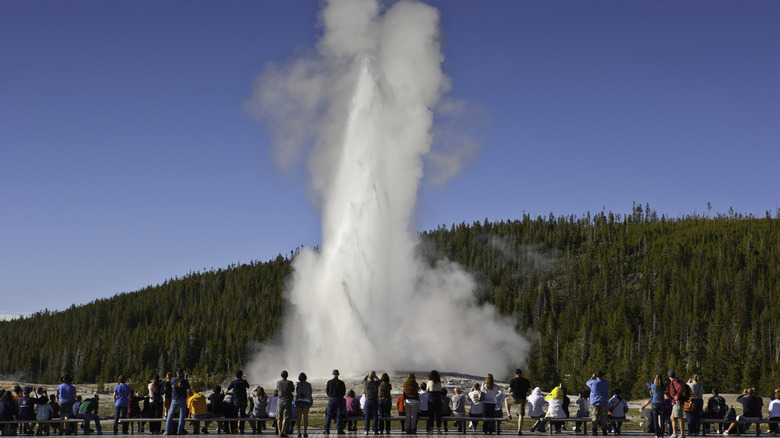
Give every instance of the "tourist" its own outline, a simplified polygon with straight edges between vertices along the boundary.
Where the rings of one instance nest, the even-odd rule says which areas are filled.
[[[694,411],[686,413],[689,435],[697,436],[700,431],[702,408],[703,410],[703,387],[700,382],[700,375],[695,374],[688,380],[687,384],[691,391],[690,401],[694,404]]]
[[[599,425],[604,435],[607,434],[608,391],[610,384],[604,377],[604,371],[597,370],[585,384],[591,389],[589,399],[591,407],[592,427],[592,435],[596,436]]]
[[[392,401],[391,394],[392,386],[390,382],[389,376],[387,373],[383,373],[380,379],[380,383],[378,389],[378,404],[380,421],[379,428],[379,434],[385,433],[389,434],[391,430],[391,422],[386,420],[381,420],[381,418],[386,418],[391,416],[391,409]]]
[[[167,419],[172,400],[172,388],[171,384],[172,376],[171,372],[166,372],[165,380],[162,384],[162,391],[164,398],[164,412],[163,416]]]
[[[464,395],[460,387],[455,387],[453,396],[451,397],[452,411],[452,417],[466,417],[466,406],[468,402],[466,395]],[[462,432],[465,427],[465,421],[457,421],[458,432]]]
[[[227,391],[233,391],[232,403],[235,407],[236,415],[239,418],[246,418],[246,411],[248,404],[247,390],[249,389],[249,384],[243,374],[243,370],[238,370],[235,374],[235,379],[231,381],[227,388]],[[244,432],[244,423],[242,420],[238,425],[239,434]]]
[[[370,371],[364,379],[363,382],[363,387],[366,404],[364,411],[364,434],[368,435],[371,428],[371,423],[373,420],[373,430],[374,434],[378,434],[379,429],[378,420],[379,415],[378,408],[379,387],[380,383],[379,379],[375,371]]]
[[[707,405],[704,411],[704,418],[711,419],[724,419],[728,409],[728,407],[723,397],[719,395],[717,388],[713,388],[711,397],[707,401]],[[724,429],[723,423],[718,423],[718,432],[722,433]],[[704,423],[704,432],[708,432],[710,427],[709,423]]]
[[[522,376],[522,370],[518,368],[515,371],[515,377],[510,382],[508,391],[512,397],[512,403],[508,406],[507,413],[507,418],[511,419],[511,404],[516,405],[518,420],[517,435],[519,436],[523,434],[522,429],[523,422],[526,411],[526,403],[527,397],[531,392],[530,383],[527,378]]]
[[[441,391],[442,395],[441,400],[442,400],[440,414],[441,418],[452,416],[451,399],[446,388],[442,387]],[[448,422],[444,420],[442,421],[445,433],[448,432]]]
[[[575,402],[577,406],[576,418],[585,418],[590,416],[589,390],[581,390],[578,394],[578,398]],[[577,421],[575,424],[575,428],[574,431],[578,434],[581,430],[583,433],[587,433],[587,423],[584,421]]]
[[[16,403],[13,400],[13,393],[10,391],[4,391],[0,390],[0,422],[11,422],[16,420],[18,412]],[[0,433],[5,436],[12,435],[16,435],[17,423],[6,423],[1,425],[0,426]]]
[[[487,374],[486,379],[481,389],[483,395],[482,398],[484,417],[489,418],[493,418],[495,414],[497,399],[496,397],[499,389],[495,382],[492,374]],[[483,433],[490,435],[496,432],[496,425],[494,421],[487,420],[483,424]]]
[[[404,409],[405,411],[405,434],[416,434],[417,428],[417,422],[420,399],[419,394],[420,388],[413,373],[409,373],[406,379],[403,383]]]
[[[544,397],[548,407],[545,418],[565,418],[567,416],[563,408],[563,403],[565,395],[562,387],[558,386]],[[553,428],[555,429],[555,433],[560,433],[562,424],[561,422],[550,422],[551,433]],[[546,427],[546,425],[542,427]]]
[[[185,431],[187,391],[190,387],[189,383],[186,379],[183,368],[178,368],[176,372],[176,377],[170,380],[171,390],[171,402],[166,423],[165,433],[170,436],[173,432],[172,428],[174,415],[177,409],[179,410],[179,421],[177,430],[177,434],[182,435]]]
[[[301,438],[301,423],[303,423],[303,428],[304,430],[303,437],[308,437],[308,419],[309,411],[313,403],[312,385],[307,381],[307,377],[305,373],[300,373],[298,377],[298,382],[296,386],[295,406],[297,413],[297,423],[298,437]]]
[[[132,394],[132,388],[126,384],[126,379],[124,375],[120,375],[118,379],[120,383],[114,388],[113,395],[113,399],[115,403],[114,418],[114,435],[118,434],[119,419],[127,417],[129,401]],[[128,423],[124,422],[122,426],[123,435],[128,433]]]
[[[666,389],[663,383],[662,375],[657,372],[653,381],[646,384],[651,393],[651,396],[649,402],[652,408],[652,412],[651,416],[653,429],[656,438],[663,438],[665,418],[665,407],[664,394]]]
[[[761,418],[761,403],[759,399],[755,394],[755,390],[752,388],[745,388],[741,395],[735,400],[743,405],[743,415],[736,418],[741,419],[742,417],[753,418]],[[727,430],[723,432],[724,435],[728,435],[733,431],[735,427],[740,427],[739,434],[749,429],[752,423],[735,423],[730,424]]]
[[[261,386],[256,386],[253,391],[249,399],[249,407],[250,417],[254,419],[265,418],[269,418],[266,410],[268,398],[264,390]],[[261,433],[266,428],[265,421],[252,421],[250,424],[252,428],[252,434]]]
[[[356,396],[355,391],[351,389],[347,391],[345,399],[346,409],[346,414],[348,418],[346,427],[347,431],[357,431],[357,422],[349,419],[351,417],[362,417],[363,412],[361,411],[359,399]]]
[[[76,388],[71,384],[72,380],[72,376],[70,374],[66,374],[61,377],[61,382],[56,391],[57,396],[60,407],[60,414],[63,419],[75,418],[73,411],[73,406],[76,401],[77,393]],[[76,429],[75,425],[67,425],[66,423],[62,423],[61,431],[65,431],[66,434],[76,433]]]
[[[52,419],[60,418],[60,406],[56,398],[56,394],[49,394],[49,403],[52,408]],[[61,423],[51,423],[52,429],[52,433],[54,433],[61,429]]]
[[[770,421],[780,421],[780,389],[776,389],[773,394],[773,397],[771,401],[768,406],[768,416]],[[774,435],[777,435],[780,430],[777,423],[769,425],[769,432]]]
[[[672,433],[671,438],[680,437],[680,438],[684,437],[683,409],[684,399],[684,390],[682,381],[676,378],[675,372],[673,370],[669,370],[667,374],[670,380],[669,389],[669,393],[672,401],[671,418]],[[677,431],[679,428],[679,435]]]
[[[481,385],[479,382],[475,382],[468,394],[469,406],[469,418],[480,418],[484,417],[484,404],[481,402],[484,396],[481,390]],[[469,424],[471,429],[475,431],[478,426],[479,421],[472,420]]]
[[[190,418],[198,420],[203,420],[212,418],[213,414],[209,412],[206,397],[200,394],[197,387],[192,386],[188,391],[187,408],[190,414]],[[202,431],[206,435],[208,432],[209,421],[205,421],[203,428],[201,430],[199,421],[193,421],[193,434],[198,434]]]
[[[292,417],[292,405],[295,389],[293,383],[287,379],[288,375],[288,371],[284,370],[281,373],[281,380],[277,381],[278,400],[277,413],[278,434],[281,438],[288,436],[285,432],[289,421]]]
[[[432,370],[428,375],[426,384],[427,398],[428,418],[426,426],[426,430],[431,433],[435,424],[438,433],[441,434],[442,412],[442,385],[440,375],[437,370]]]
[[[333,378],[326,383],[326,393],[328,397],[328,404],[326,414],[326,419],[324,427],[324,433],[329,435],[331,419],[335,422],[337,427],[337,431],[340,435],[344,433],[344,424],[346,412],[346,404],[344,399],[346,392],[346,385],[339,378],[339,371],[335,368],[332,373]]]
[[[420,388],[418,392],[420,401],[417,414],[418,420],[425,418],[426,420],[426,432],[428,433],[432,432],[428,428],[429,411],[429,407],[428,403],[429,399],[429,395],[427,389],[427,382],[422,382],[419,384]]]
[[[149,418],[159,419],[163,417],[164,403],[164,395],[161,381],[158,375],[154,375],[149,384],[148,389],[150,404],[150,411]],[[159,434],[161,431],[161,421],[149,421],[149,430],[151,434]]]
[[[30,421],[30,423],[24,423],[23,428],[23,433],[31,435],[33,432],[34,423],[31,422],[36,420],[35,405],[36,399],[32,399],[31,394],[33,388],[29,386],[24,386],[22,394],[17,401],[17,419],[20,421]]]
[[[36,414],[35,417],[37,421],[47,421],[52,419],[53,410],[48,401],[48,397],[44,394],[43,388],[39,388],[37,392],[41,395],[37,399],[35,409]],[[43,435],[44,433],[49,436],[49,424],[45,423],[43,424],[39,423],[37,435]],[[85,426],[85,434],[87,430]]]
[[[273,418],[272,425],[275,431],[275,434],[278,434],[278,429],[277,416],[276,416],[278,408],[278,402],[279,398],[278,394],[278,390],[274,390],[272,394],[268,399],[267,407],[266,410],[268,414],[269,418]]]
[[[126,418],[140,418],[142,413],[140,403],[146,400],[139,394],[141,393],[136,391],[128,400],[128,405],[127,414]],[[139,422],[139,432],[143,432],[143,422]]]
[[[536,387],[527,398],[527,405],[528,409],[527,412],[528,416],[535,420],[536,420],[530,430],[531,432],[540,431],[544,431],[544,423],[542,419],[545,415],[544,407],[546,403],[540,387]]]
[[[608,419],[619,420],[625,420],[629,408],[626,400],[622,397],[620,388],[616,388],[608,402]],[[621,435],[622,422],[618,421],[611,421],[608,427],[610,431],[617,435]]]
[[[98,413],[99,403],[99,394],[94,394],[93,398],[88,398],[82,401],[79,411],[79,418],[84,419],[83,427],[85,431],[84,433],[87,434],[92,433],[89,426],[91,420],[95,425],[95,430],[98,435],[102,435],[102,429]]]

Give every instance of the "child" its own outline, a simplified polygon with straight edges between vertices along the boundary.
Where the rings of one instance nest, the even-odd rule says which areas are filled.
[[[578,397],[576,401],[577,409],[576,417],[581,418],[589,417],[590,416],[589,412],[590,408],[589,398],[590,390],[580,390]],[[581,429],[585,435],[587,431],[587,423],[583,421],[576,422],[575,432],[580,432]]]
[[[41,392],[40,387],[39,392],[41,394],[36,404],[36,420],[41,421],[46,421],[52,419],[53,410],[52,406],[48,402],[48,397]],[[49,424],[40,424],[37,431],[36,430],[36,435],[49,435]]]

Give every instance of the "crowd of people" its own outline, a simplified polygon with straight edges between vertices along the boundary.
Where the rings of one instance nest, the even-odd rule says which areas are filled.
[[[354,389],[348,390],[338,371],[334,370],[324,389],[328,398],[323,434],[329,434],[334,424],[338,435],[357,430],[356,416],[363,420],[364,434],[389,434],[391,430],[392,405],[403,419],[400,423],[401,432],[416,435],[418,421],[424,421],[427,434],[447,432],[450,425],[443,418],[462,417],[464,421],[454,421],[460,433],[466,427],[476,431],[482,421],[482,432],[487,435],[501,432],[501,419],[512,419],[512,406],[517,417],[517,435],[523,435],[524,417],[534,420],[530,432],[548,431],[560,433],[566,421],[573,420],[575,432],[587,433],[589,424],[592,435],[621,434],[629,406],[618,387],[612,390],[602,371],[595,371],[573,402],[562,384],[545,394],[540,387],[533,387],[517,368],[514,377],[505,388],[497,384],[490,373],[483,382],[475,382],[467,392],[459,387],[452,388],[452,394],[444,387],[438,371],[433,370],[420,382],[412,372],[404,380],[398,396],[392,396],[393,387],[387,372],[379,376],[374,370],[366,374],[357,395]],[[164,431],[165,435],[184,434],[188,417],[194,434],[209,434],[209,423],[216,420],[218,433],[244,433],[247,422],[253,434],[263,433],[269,421],[275,435],[286,437],[297,429],[297,436],[307,438],[309,411],[314,401],[312,387],[304,373],[299,374],[297,384],[290,381],[287,371],[282,372],[274,390],[268,395],[262,386],[255,386],[252,391],[241,369],[225,388],[216,385],[208,397],[201,394],[198,385],[191,385],[181,367],[174,376],[168,373],[164,380],[154,375],[143,394],[133,390],[121,375],[112,395],[114,406],[113,432],[118,435],[120,419],[139,419],[139,430],[143,430],[143,419],[159,419],[148,422],[149,434],[159,434]],[[701,418],[724,420],[716,423],[723,434],[742,432],[751,425],[745,419],[762,418],[764,402],[752,388],[746,388],[736,401],[744,406],[741,418],[714,389],[705,404],[703,387],[697,374],[684,383],[670,370],[665,377],[659,373],[647,385],[650,398],[639,410],[647,417],[642,429],[660,438],[667,431],[675,438],[684,438],[686,424],[689,435],[698,435],[710,422],[701,423]],[[16,434],[16,423],[22,423],[21,435],[76,434],[76,424],[47,421],[60,418],[82,420],[83,434],[103,434],[98,411],[99,395],[84,399],[77,394],[70,375],[65,375],[55,394],[47,394],[45,388],[17,387],[7,391],[0,390],[0,421],[12,422],[1,425],[0,435]],[[770,420],[780,420],[780,388],[773,393],[768,409]],[[770,424],[770,433],[778,434],[778,424]],[[121,422],[123,435],[128,432],[129,422]]]

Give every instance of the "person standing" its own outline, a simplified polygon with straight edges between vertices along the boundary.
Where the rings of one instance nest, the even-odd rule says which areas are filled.
[[[162,392],[164,399],[164,410],[163,415],[166,419],[168,417],[169,411],[172,401],[172,388],[171,384],[172,376],[171,372],[166,372],[165,380],[162,384]]]
[[[652,408],[652,422],[656,438],[662,438],[664,432],[665,406],[664,397],[665,389],[661,373],[657,373],[654,378],[653,382],[647,384],[648,389],[650,389],[651,393],[650,401]]]
[[[374,434],[378,434],[378,408],[379,386],[380,382],[375,371],[370,371],[364,379],[363,384],[364,391],[366,402],[366,406],[364,410],[364,434],[368,435],[371,427],[371,423],[373,420],[373,428]]]
[[[278,436],[283,437],[288,437],[285,432],[289,422],[292,417],[292,404],[295,390],[294,385],[288,378],[288,372],[284,369],[281,373],[281,379],[277,383],[278,398],[277,412],[276,412],[278,431]]]
[[[407,378],[403,383],[404,409],[405,411],[405,434],[416,434],[417,424],[417,419],[420,402],[419,392],[420,388],[413,373],[410,373]]]
[[[518,368],[515,371],[515,377],[510,382],[508,391],[512,397],[512,403],[507,405],[507,418],[511,418],[511,404],[516,406],[518,418],[517,436],[523,435],[522,431],[522,427],[525,414],[527,397],[531,392],[531,388],[529,380],[522,376],[522,370]]]
[[[179,410],[179,421],[177,430],[177,434],[182,435],[185,431],[185,422],[187,411],[187,397],[190,384],[186,379],[183,368],[178,368],[176,372],[176,377],[170,380],[171,390],[171,404],[169,409],[166,423],[165,432],[168,436],[172,434],[173,418],[177,409]]]
[[[592,425],[592,435],[596,437],[598,428],[600,425],[603,435],[607,435],[607,422],[608,400],[608,393],[610,382],[603,378],[605,373],[598,369],[586,383],[591,390],[589,399],[590,403],[590,411],[593,418]]]
[[[113,399],[115,403],[114,422],[114,435],[118,435],[118,429],[119,419],[127,417],[129,401],[132,394],[132,388],[126,384],[126,379],[124,375],[120,375],[118,379],[120,383],[114,388]],[[128,430],[128,423],[123,423],[122,428],[123,434],[127,434]]]
[[[428,393],[428,410],[427,429],[428,433],[431,433],[433,429],[434,423],[437,428],[437,433],[441,435],[442,415],[442,385],[440,375],[437,370],[433,370],[429,373],[426,385]]]
[[[150,417],[152,418],[159,419],[163,417],[164,402],[162,384],[158,375],[154,375],[148,386],[151,412]],[[150,433],[155,434],[159,434],[161,429],[161,421],[151,421],[149,424]]]
[[[324,428],[324,433],[329,435],[330,424],[331,420],[336,422],[338,434],[344,434],[344,421],[346,414],[346,404],[344,398],[346,394],[346,386],[344,382],[339,379],[339,370],[333,369],[333,378],[326,383],[326,393],[328,397],[328,404],[326,414],[326,420]]]
[[[249,389],[249,385],[244,376],[242,370],[238,370],[235,374],[235,379],[231,381],[227,388],[227,391],[233,391],[233,395],[232,402],[237,412],[238,418],[245,418],[247,414],[246,413],[248,402],[247,390]],[[238,425],[238,429],[239,433],[244,433],[244,423],[242,420]]]
[[[76,401],[77,393],[76,388],[71,384],[72,380],[72,376],[70,374],[66,374],[61,378],[61,382],[56,391],[60,406],[60,414],[63,419],[68,419],[75,418],[75,415],[73,411],[73,406]],[[70,425],[66,423],[63,423],[61,429],[63,431],[68,435],[77,433],[75,425]]]
[[[695,411],[686,413],[689,435],[695,436],[699,434],[701,425],[701,416],[703,408],[703,387],[700,382],[700,375],[695,374],[688,380],[687,384],[691,391],[690,401],[694,403]]]
[[[482,386],[482,392],[483,416],[486,418],[493,418],[495,414],[496,408],[498,388],[494,381],[494,378],[492,374],[487,374],[486,379]],[[483,433],[491,435],[496,431],[496,422],[488,420],[483,422]]]
[[[301,425],[303,425],[303,437],[308,438],[308,420],[309,410],[313,403],[312,386],[307,380],[307,375],[304,373],[300,373],[298,377],[298,382],[296,386],[296,396],[295,407],[297,415],[297,420],[298,438],[301,438]]]
[[[672,433],[671,438],[680,437],[680,438],[684,437],[684,424],[683,420],[684,416],[683,406],[684,402],[684,388],[685,384],[677,378],[673,370],[669,370],[667,374],[670,380],[669,391],[670,397],[672,401],[671,417]],[[679,427],[679,435],[677,430]]]
[[[387,373],[383,373],[380,379],[380,382],[378,390],[378,395],[379,417],[384,418],[390,417],[391,413],[392,399],[391,393],[392,387]],[[380,433],[385,433],[389,434],[391,430],[390,421],[380,421],[380,428],[379,426]]]

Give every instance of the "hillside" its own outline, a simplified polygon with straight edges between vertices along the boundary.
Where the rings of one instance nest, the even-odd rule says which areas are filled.
[[[494,304],[501,314],[514,318],[517,330],[534,340],[534,348],[525,370],[534,383],[546,388],[563,381],[570,389],[579,387],[595,369],[604,369],[612,383],[635,397],[643,396],[643,384],[653,373],[675,368],[679,375],[701,374],[706,387],[735,392],[748,385],[766,393],[780,382],[780,227],[779,219],[730,216],[670,218],[659,217],[648,208],[636,207],[632,216],[618,216],[603,212],[591,217],[525,217],[520,220],[453,225],[421,233],[423,251],[431,260],[446,257],[463,264],[478,279],[477,299]],[[143,380],[153,373],[183,365],[201,380],[218,381],[245,363],[251,344],[272,338],[279,328],[284,304],[282,289],[290,268],[290,260],[280,255],[275,260],[239,265],[208,272],[197,272],[151,287],[59,312],[44,311],[20,320],[0,322],[0,374],[30,381],[54,382],[63,371],[72,372],[80,382],[113,381],[120,372]]]

